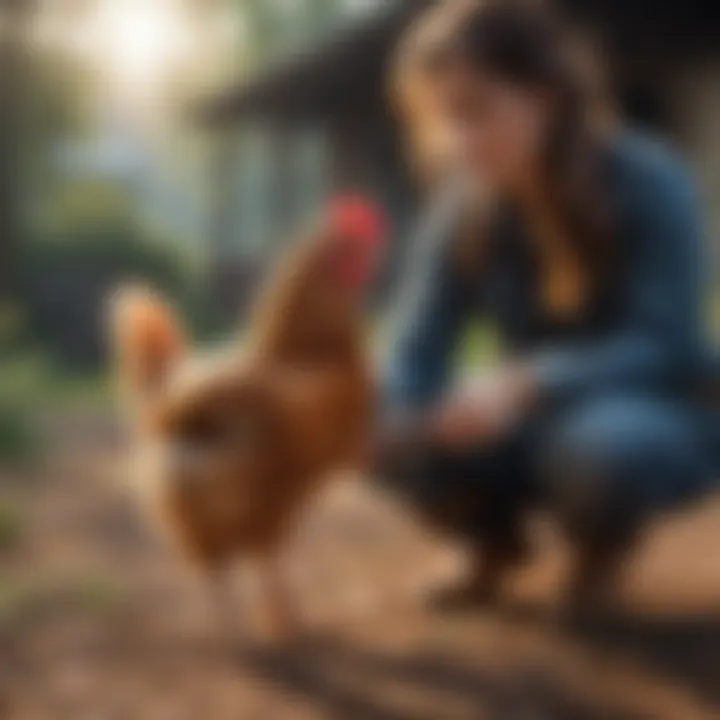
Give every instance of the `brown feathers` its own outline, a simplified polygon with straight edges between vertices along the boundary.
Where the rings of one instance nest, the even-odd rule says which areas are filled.
[[[137,485],[153,489],[145,495],[185,553],[207,570],[216,570],[242,555],[275,556],[291,534],[303,506],[331,474],[353,463],[366,433],[372,403],[369,371],[362,348],[359,297],[343,286],[333,274],[333,254],[340,246],[335,238],[321,233],[290,252],[262,293],[243,346],[205,357],[189,354],[181,326],[166,303],[153,292],[132,288],[116,295],[112,316],[116,355],[125,390],[133,398],[132,423],[138,431],[135,452],[139,459]]]
[[[123,379],[134,389],[143,390],[157,383],[184,353],[187,346],[185,334],[172,311],[155,292],[148,288],[132,285],[117,291],[111,299],[111,325],[114,331],[114,348]]]

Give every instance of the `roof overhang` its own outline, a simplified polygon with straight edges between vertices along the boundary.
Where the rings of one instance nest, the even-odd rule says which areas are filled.
[[[223,125],[244,119],[256,119],[294,122],[306,120],[324,121],[355,117],[384,106],[388,60],[400,33],[416,14],[436,0],[407,0],[392,3],[368,18],[336,31],[329,39],[319,41],[315,47],[291,54],[270,65],[267,69],[229,89],[204,104],[200,113],[205,123]],[[720,30],[720,3],[711,0],[558,0],[570,14],[584,21],[609,41],[622,59],[632,61],[636,58],[681,55],[716,48]]]
[[[369,17],[337,30],[332,36],[317,43],[316,47],[293,53],[271,64],[263,71],[220,94],[205,104],[201,111],[204,121],[214,124],[223,124],[241,119],[261,118],[265,120],[325,120],[349,117],[382,101],[386,88],[385,74],[390,54],[400,33],[414,15],[434,0],[413,0],[409,2],[388,3],[387,7]]]

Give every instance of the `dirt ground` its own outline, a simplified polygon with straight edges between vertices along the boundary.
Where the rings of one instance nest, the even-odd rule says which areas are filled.
[[[520,720],[664,718],[682,720],[720,717],[720,503],[711,500],[655,528],[628,572],[625,611],[571,623],[558,612],[557,599],[565,561],[562,544],[539,522],[537,561],[510,583],[505,600],[496,608],[452,615],[429,610],[423,598],[429,589],[454,581],[462,572],[462,553],[426,533],[405,511],[360,482],[343,481],[313,510],[293,554],[294,581],[309,628],[307,637],[283,648],[244,636],[252,614],[252,593],[238,577],[237,627],[218,627],[199,582],[141,519],[120,480],[122,464],[116,434],[103,417],[54,418],[49,429],[56,442],[42,467],[27,477],[6,476],[0,484],[0,497],[15,506],[22,519],[17,537],[0,548],[0,712],[1,720],[465,720],[474,719]]]

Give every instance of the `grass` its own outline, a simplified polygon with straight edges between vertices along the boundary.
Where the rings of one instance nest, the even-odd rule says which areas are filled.
[[[84,615],[107,615],[117,608],[122,602],[125,596],[123,590],[112,579],[103,575],[89,573],[84,575],[61,577],[40,577],[0,587],[0,625],[11,625],[24,621],[32,621],[57,613],[65,614],[72,612]]]
[[[22,519],[19,510],[8,502],[0,500],[0,552],[6,551],[14,546],[19,540],[22,530]]]
[[[43,453],[46,443],[41,430],[43,417],[76,411],[91,410],[100,410],[111,407],[111,384],[101,375],[72,375],[61,370],[40,354],[19,353],[0,358],[0,465],[16,467],[34,463]]]
[[[81,374],[75,375],[61,370],[41,354],[25,353],[0,359],[0,407],[8,404],[25,408],[31,411],[48,407],[94,406],[101,407],[109,403],[111,396],[110,385],[106,378],[99,374],[93,375]]]
[[[38,433],[28,411],[14,404],[0,404],[0,463],[7,465],[17,466],[26,464],[37,457],[41,445]]]

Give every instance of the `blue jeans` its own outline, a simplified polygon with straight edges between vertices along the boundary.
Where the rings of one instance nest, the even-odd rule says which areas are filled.
[[[511,436],[491,446],[460,452],[418,445],[403,459],[389,457],[380,471],[390,485],[394,486],[432,521],[450,531],[478,541],[515,546],[523,514],[536,507],[547,507],[573,540],[589,543],[613,543],[636,532],[651,515],[697,497],[711,481],[710,445],[702,435],[702,425],[693,408],[673,401],[640,395],[622,394],[582,399],[563,408],[540,413]]]

